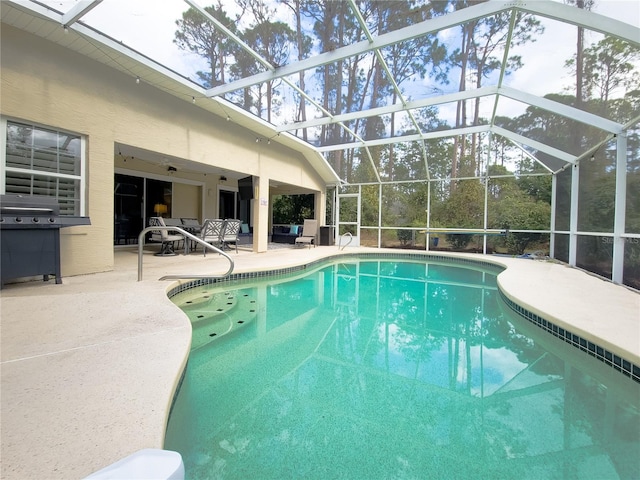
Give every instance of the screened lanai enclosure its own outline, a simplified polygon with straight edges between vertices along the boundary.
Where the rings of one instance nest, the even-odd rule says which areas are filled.
[[[188,0],[82,1],[60,0],[38,1],[5,2],[59,23],[58,31],[40,33],[131,76],[239,124],[248,116],[261,121],[255,142],[278,142],[285,138],[305,143],[322,155],[341,181],[327,186],[328,216],[320,222],[335,226],[336,236],[364,246],[462,250],[513,255],[536,251],[639,290],[640,284],[640,6],[632,0],[498,1],[390,1],[246,0],[205,2]]]

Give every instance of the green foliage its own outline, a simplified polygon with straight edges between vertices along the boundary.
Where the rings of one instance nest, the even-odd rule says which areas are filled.
[[[630,233],[640,233],[640,194],[637,192],[640,192],[640,155],[633,157],[635,161],[629,161],[628,165],[626,211],[626,231]]]
[[[340,198],[339,205],[339,217],[342,222],[356,222],[358,217],[358,208],[357,199],[354,197],[349,197],[345,198]]]
[[[446,234],[446,238],[448,242],[454,250],[461,250],[466,248],[470,242],[474,235],[468,234]]]
[[[306,195],[283,195],[274,197],[273,208],[273,224],[301,224],[307,219],[314,217],[314,194]]]
[[[615,185],[616,179],[615,158],[611,156],[607,161],[607,155],[597,153],[591,161],[583,162],[580,167],[578,222],[578,229],[584,231],[613,231],[613,225],[615,210]]]
[[[453,183],[450,195],[439,205],[432,207],[434,211],[434,218],[439,224],[444,225],[450,228],[481,228],[483,224],[484,200],[484,187],[480,181],[476,180],[466,180]]]
[[[412,183],[409,190],[406,195],[406,214],[409,225],[416,226],[426,226],[428,198],[428,187],[427,183]]]
[[[488,228],[535,230],[548,230],[550,226],[550,211],[551,181],[549,176],[515,178],[516,177],[502,177],[510,174],[507,169],[501,166],[490,166],[489,175],[495,176],[489,179],[488,195]],[[496,242],[507,247],[510,254],[522,254],[529,245],[541,240],[542,234],[538,233],[510,232],[507,237]]]
[[[634,65],[640,58],[640,53],[637,48],[629,43],[614,37],[607,36],[596,44],[584,50],[584,77],[586,94],[599,100],[602,108],[595,110],[605,114],[608,107],[608,103],[617,89],[636,87],[640,82],[639,74]],[[566,63],[571,67],[575,65],[575,58]]]
[[[551,204],[552,180],[552,175],[546,175],[544,176],[534,176],[536,177],[526,176],[522,177],[517,180],[517,184],[520,189],[534,199]]]
[[[361,194],[361,224],[364,226],[378,226],[379,185],[366,185],[362,187]]]
[[[549,229],[550,211],[550,204],[537,200],[518,189],[511,189],[504,192],[498,201],[494,200],[489,207],[490,224],[492,228],[511,229],[544,230]],[[539,233],[517,232],[510,232],[503,241],[509,253],[516,254],[523,254],[529,245],[539,241],[543,235]]]
[[[228,38],[225,34],[217,29],[207,18],[194,8],[189,8],[176,23],[178,29],[175,33],[174,43],[182,50],[189,51],[202,57],[208,63],[209,71],[198,71],[197,75],[205,87],[211,87],[225,83],[226,66],[231,63],[234,54],[239,51],[235,43]],[[230,18],[221,6],[205,7],[205,11],[226,26],[233,33],[237,33],[236,22]]]
[[[530,230],[549,230],[552,179],[549,170],[558,172],[566,163],[544,151],[524,152],[510,139],[494,134],[488,146],[478,134],[441,138],[346,149],[328,153],[328,161],[342,179],[354,185],[361,183],[361,224],[367,226],[399,227],[398,240],[408,242],[406,226],[426,227],[428,204],[431,210],[430,226],[467,229],[484,227],[484,183],[479,180],[456,180],[456,176],[488,175],[488,227]],[[479,88],[506,63],[505,76],[521,67],[523,59],[513,54],[515,46],[532,43],[543,28],[535,16],[520,12],[494,15],[461,24],[458,48],[447,50],[453,43],[442,44],[437,35],[414,38],[381,50],[390,73],[399,83],[429,79],[435,90],[456,79],[448,73],[459,72],[457,90]],[[220,4],[205,9],[255,50],[276,69],[289,62],[297,53],[298,61],[308,57],[314,49],[323,54],[362,39],[361,25],[351,17],[349,2],[280,2],[311,24],[316,36],[312,42],[301,27],[275,21],[276,15],[261,2],[241,1],[244,18],[229,18]],[[583,65],[576,81],[585,88],[578,99],[576,89],[546,94],[545,100],[599,115],[623,124],[636,117],[640,107],[640,93],[637,64],[639,52],[635,46],[611,36],[607,36],[582,51]],[[317,66],[314,81],[318,103],[335,115],[365,110],[397,103],[397,94],[378,62],[356,55]],[[198,12],[190,8],[177,23],[175,42],[180,48],[204,57],[211,72],[197,72],[204,85],[210,87],[262,72],[265,67],[220,33]],[[517,118],[496,117],[495,125],[554,148],[578,155],[603,136],[602,130],[539,106],[531,106]],[[579,219],[579,230],[607,231],[611,228],[615,204],[615,157],[611,154],[614,141],[597,152],[595,161],[581,164]],[[318,134],[317,142],[327,145],[353,142],[354,133],[367,140],[451,129],[435,107],[415,109],[410,123],[396,113],[373,116],[348,123],[349,132],[339,125],[323,125]],[[469,2],[364,2],[362,12],[367,23],[391,31],[441,15],[448,10],[462,8]],[[275,79],[227,94],[227,98],[270,120],[270,115],[284,114],[283,104],[297,102],[294,121],[309,118],[303,99],[283,98],[284,85]],[[628,130],[628,162],[626,232],[640,233],[639,161],[640,143],[637,131]],[[275,197],[273,214],[275,223],[297,223],[313,214],[313,200],[304,196]],[[571,170],[556,174],[556,229],[568,230],[570,217]],[[482,125],[490,120],[480,117],[479,100],[459,101],[456,124]],[[521,253],[532,243],[540,240],[541,234],[512,233],[502,240],[511,253]],[[340,219],[354,222],[358,214],[354,201],[341,202]],[[472,235],[448,235],[453,248],[465,248]],[[301,72],[298,82],[304,90],[304,75],[311,72]],[[502,165],[518,162],[513,172]],[[576,59],[567,61],[567,66],[576,70]],[[485,157],[491,164],[484,173]],[[389,184],[398,180],[412,180],[406,183]],[[444,180],[429,184],[427,178]],[[511,47],[509,57],[504,54],[506,47]]]
[[[441,202],[432,202],[432,217],[431,226],[440,225],[450,228],[482,228],[484,212],[484,187],[479,180],[466,180],[462,181],[452,182],[449,196]],[[474,235],[469,234],[450,234],[445,237],[454,249],[465,249]]]
[[[400,241],[402,246],[406,246],[411,242],[412,238],[412,230],[402,229],[398,229],[397,232],[397,236]]]

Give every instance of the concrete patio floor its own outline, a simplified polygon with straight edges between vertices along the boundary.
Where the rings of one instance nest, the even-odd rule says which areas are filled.
[[[1,335],[1,478],[5,480],[81,478],[142,448],[162,448],[169,408],[189,351],[191,328],[187,318],[166,296],[166,291],[176,281],[158,281],[164,274],[217,274],[227,270],[227,261],[217,254],[156,257],[150,249],[143,255],[143,281],[137,282],[138,262],[137,248],[120,248],[115,250],[115,267],[113,271],[97,274],[63,278],[63,284],[32,282],[7,285],[0,293]],[[500,286],[506,296],[530,311],[552,320],[640,365],[640,294],[556,262],[492,256],[468,255],[473,258],[495,262],[508,268],[499,277]],[[302,264],[329,255],[359,252],[400,252],[396,250],[352,248],[340,253],[337,247],[297,248],[290,247],[255,254],[245,249],[231,253],[237,273]],[[610,375],[620,375],[612,369]]]

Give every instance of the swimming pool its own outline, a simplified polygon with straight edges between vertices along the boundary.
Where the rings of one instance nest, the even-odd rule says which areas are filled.
[[[516,316],[502,301],[495,282],[499,269],[487,265],[344,257],[300,272],[189,289],[172,297],[190,316],[194,327],[193,346],[185,376],[170,417],[165,447],[182,453],[188,479],[232,478],[470,478],[637,478],[639,474],[640,443],[639,384]]]

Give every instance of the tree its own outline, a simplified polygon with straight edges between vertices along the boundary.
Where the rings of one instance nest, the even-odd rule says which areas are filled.
[[[382,59],[398,83],[410,78],[421,79],[428,75],[438,76],[443,73],[438,68],[446,57],[444,48],[437,40],[435,35],[410,40],[386,47],[377,54],[365,53],[336,61],[318,68],[318,72],[321,76],[322,108],[336,114],[363,110],[395,102],[400,92],[395,89],[382,65]],[[301,4],[302,11],[314,21],[314,31],[319,39],[319,51],[326,52],[364,39],[363,27],[351,13],[348,2],[324,2],[308,1]],[[365,23],[374,34],[384,33],[425,20],[444,11],[447,2],[424,3],[415,1],[397,2],[362,1],[356,4]],[[345,124],[349,130],[366,139],[376,139],[382,136],[394,135],[401,126],[397,126],[395,113],[382,117],[359,118]],[[368,153],[378,169],[384,171],[384,178],[394,178],[393,170],[397,156],[392,145],[382,148],[369,148]],[[335,168],[343,178],[353,178],[352,168],[362,168],[364,162],[358,160],[359,153],[352,150],[348,152],[336,152],[333,159]],[[324,144],[341,143],[354,140],[353,134],[339,125],[322,126],[320,142]]]
[[[476,180],[460,180],[455,188],[452,188],[449,196],[442,204],[432,207],[434,214],[433,218],[438,225],[445,225],[450,228],[480,228],[483,226],[484,204],[483,200],[484,196],[484,187],[480,181]],[[454,248],[464,248],[472,238],[472,234],[448,234],[447,239]]]
[[[346,2],[326,2],[306,1],[301,6],[303,14],[314,20],[313,30],[319,40],[319,49],[321,53],[332,51],[345,44],[345,37],[349,39],[358,38],[350,32],[359,28],[346,20],[351,17],[344,10],[349,8]],[[325,110],[341,113],[340,103],[342,99],[342,90],[344,83],[342,78],[343,72],[343,59],[338,62],[321,66],[317,69],[321,75],[322,106]],[[341,133],[341,128],[337,125],[322,126],[321,138],[324,143],[337,143]]]
[[[530,195],[524,187],[529,187],[527,182],[522,183],[517,179],[503,166],[494,165],[489,168],[490,183],[488,190],[488,228],[539,230],[548,230],[550,226],[550,199],[539,200],[534,197],[541,193],[534,190],[535,195]],[[522,255],[530,244],[541,240],[543,234],[524,232],[511,232],[502,240],[509,253]],[[539,196],[550,196],[549,192]]]
[[[576,90],[576,105],[579,109],[585,97],[584,92],[584,27],[578,25],[577,30],[577,36],[575,62]],[[580,9],[588,10],[592,10],[596,0],[566,0],[566,3],[573,5]]]
[[[518,12],[513,20],[515,26],[510,37],[508,32],[512,14],[503,13],[483,19],[479,24],[475,35],[470,63],[474,67],[475,85],[477,89],[482,88],[484,78],[488,77],[495,71],[504,68],[506,76],[520,68],[522,64],[520,56],[514,55],[509,56],[504,64],[499,53],[509,47],[516,46],[535,41],[536,37],[543,33],[544,29],[536,18],[530,15]],[[476,168],[478,134],[473,134],[470,156],[472,163],[468,170],[470,174],[479,174]],[[480,117],[480,98],[476,98],[474,102],[473,125],[479,125],[483,122]],[[510,38],[510,44],[506,44]]]
[[[280,195],[274,197],[273,206],[273,223],[278,224],[302,224],[305,219],[314,217],[314,194],[304,194],[302,195]]]
[[[585,89],[591,97],[599,99],[602,103],[601,114],[608,114],[609,104],[617,90],[622,87],[626,89],[635,87],[637,89],[640,84],[640,76],[636,67],[637,62],[640,58],[640,51],[628,43],[613,37],[607,37],[584,51],[585,75]]]
[[[209,88],[225,83],[228,63],[236,51],[236,46],[223,32],[219,31],[207,18],[194,8],[191,8],[182,14],[182,19],[176,21],[178,29],[175,33],[174,43],[181,49],[192,52],[204,58],[209,66],[209,72],[198,71],[197,74],[204,86]],[[230,19],[224,11],[221,5],[205,7],[205,11],[215,18],[231,31],[237,33],[234,20]]]
[[[533,16],[519,13],[514,20],[514,29],[510,36],[511,13],[503,13],[471,21],[461,25],[460,46],[450,54],[449,61],[460,69],[458,88],[460,92],[466,90],[468,82],[473,82],[475,88],[481,88],[484,80],[494,71],[504,68],[506,76],[522,66],[520,56],[509,56],[504,65],[501,53],[507,48],[535,41],[535,37],[544,31],[539,21]],[[477,153],[478,137],[473,133],[469,149],[466,135],[455,137],[451,173],[453,179],[461,174],[469,176],[477,174]],[[461,100],[457,103],[455,127],[459,128],[467,125],[467,100]],[[482,124],[480,117],[480,100],[478,97],[474,102],[472,125]],[[485,0],[469,0],[455,3],[456,10],[487,1]],[[454,182],[451,188],[456,188]]]
[[[277,67],[288,63],[291,48],[295,43],[295,34],[284,22],[274,22],[264,21],[243,32],[243,38],[252,49],[271,65]],[[253,102],[257,115],[264,118],[269,122],[272,122],[272,117],[275,113],[274,108],[277,103],[274,99],[277,86],[282,82],[270,80],[264,83],[265,92],[262,92],[262,85],[256,86]],[[267,98],[263,109],[263,97]]]
[[[413,77],[425,78],[428,72],[440,79],[444,78],[439,69],[446,57],[446,48],[440,43],[436,35],[426,35],[421,37],[389,46],[384,50],[383,57],[396,85],[401,85],[407,80]],[[399,29],[432,16],[431,7],[426,5],[417,5],[413,2],[379,2],[374,3],[378,18],[378,28],[386,31]],[[390,102],[394,104],[398,101],[400,92],[395,89],[390,81],[386,80],[386,98],[375,98],[372,94],[372,108],[386,103],[390,94]],[[386,171],[388,180],[396,179],[394,172],[396,156],[394,144],[389,144]],[[392,113],[389,118],[389,133],[391,137],[395,136],[398,128],[396,124],[396,114]],[[430,63],[431,69],[426,69]],[[376,71],[376,75],[383,72]],[[424,59],[429,59],[428,64]]]
[[[302,4],[301,0],[280,0],[283,4],[288,6],[292,10],[295,20],[295,30],[296,44],[298,55],[298,61],[303,60],[311,50],[312,44],[312,39],[303,33],[302,26]],[[306,101],[301,94],[298,98],[298,106],[294,121],[306,121]],[[300,71],[298,75],[298,84],[301,91],[305,91],[305,77],[304,72]],[[303,140],[308,141],[307,130],[305,129],[302,133]]]

